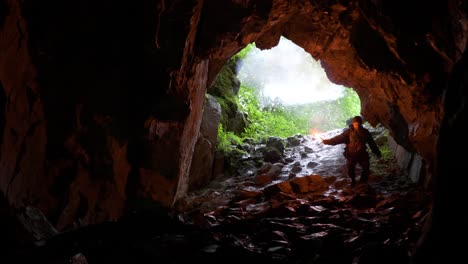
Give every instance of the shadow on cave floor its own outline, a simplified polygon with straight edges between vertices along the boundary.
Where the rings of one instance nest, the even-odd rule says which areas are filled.
[[[49,263],[182,263],[201,261],[205,263],[238,263],[242,261],[250,263],[313,263],[317,264],[340,263],[346,264],[389,263],[409,263],[411,250],[420,234],[421,225],[428,212],[429,196],[420,186],[413,183],[400,172],[394,158],[371,159],[371,173],[368,184],[359,184],[352,188],[344,172],[345,164],[341,146],[325,146],[311,136],[299,137],[299,143],[285,148],[283,163],[265,163],[258,169],[250,161],[255,157],[244,157],[244,166],[238,169],[238,175],[217,177],[207,188],[190,193],[180,204],[177,212],[154,211],[125,216],[118,221],[85,227],[59,235],[39,246],[15,251],[12,255],[16,263],[34,261]],[[322,137],[327,138],[339,132],[332,131]]]

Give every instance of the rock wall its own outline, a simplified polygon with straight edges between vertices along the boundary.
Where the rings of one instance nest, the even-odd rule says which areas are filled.
[[[207,185],[213,177],[213,171],[218,128],[220,123],[222,109],[214,96],[207,94],[203,110],[203,115],[199,135],[195,147],[191,164],[189,176],[189,192],[198,189]]]
[[[393,138],[388,137],[388,144],[394,155],[401,170],[405,172],[406,176],[410,178],[414,183],[422,183],[424,180],[424,173],[426,172],[426,168],[423,160],[421,156],[416,153],[408,151],[402,146],[397,144]]]
[[[179,193],[186,192],[191,158],[200,124],[205,93],[208,64],[206,60],[194,61],[191,55],[196,35],[196,27],[184,27],[197,21],[201,13],[202,2],[192,2],[176,22],[171,19],[174,7],[163,7],[161,3],[145,2],[144,24],[141,24],[141,9],[123,3],[84,1],[73,4],[50,0],[41,2],[2,0],[0,32],[0,92],[1,115],[0,190],[14,207],[31,205],[40,208],[59,231],[79,225],[116,219],[126,211],[143,205],[171,207]],[[141,31],[145,32],[144,59],[140,61]],[[159,26],[158,36],[166,35],[164,42],[154,39]],[[185,28],[174,32],[167,32],[172,27]],[[154,23],[163,20],[164,26]]]
[[[418,153],[426,164],[428,180],[433,175],[441,177],[442,171],[436,171],[437,160],[448,152],[446,148],[437,149],[442,119],[449,123],[446,137],[450,137],[451,119],[443,115],[451,104],[443,104],[443,94],[457,86],[447,84],[452,73],[466,49],[468,35],[466,2],[460,1],[375,1],[235,0],[143,1],[143,25],[140,8],[107,0],[98,2],[86,0],[72,4],[53,0],[37,1],[0,0],[0,127],[2,134],[0,157],[0,189],[11,204],[17,206],[32,205],[40,208],[58,229],[116,218],[126,211],[143,205],[171,207],[189,188],[189,171],[202,117],[202,109],[206,91],[221,68],[230,57],[251,42],[262,48],[274,47],[282,35],[296,43],[320,61],[331,81],[356,89],[361,99],[363,116],[372,124],[383,123],[397,143],[409,151]]]

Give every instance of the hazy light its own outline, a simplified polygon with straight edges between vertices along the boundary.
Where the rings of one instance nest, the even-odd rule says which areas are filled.
[[[264,95],[274,99],[278,98],[282,103],[287,105],[296,104],[303,104],[313,102],[328,100],[335,100],[343,96],[344,87],[330,82],[319,62],[313,59],[308,53],[288,39],[281,37],[279,44],[275,47],[269,50],[261,50],[256,48],[249,52],[246,57],[239,66],[238,73],[238,78],[242,82],[262,90]]]

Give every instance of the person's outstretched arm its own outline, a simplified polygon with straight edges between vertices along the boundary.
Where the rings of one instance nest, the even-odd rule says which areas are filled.
[[[322,139],[322,142],[327,145],[332,145],[343,144],[347,143],[347,142],[349,135],[349,129],[347,129],[340,134],[336,136],[329,139]]]

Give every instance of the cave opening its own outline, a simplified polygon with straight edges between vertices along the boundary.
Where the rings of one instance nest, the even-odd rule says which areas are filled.
[[[466,1],[362,1],[221,0],[217,1],[144,1],[143,25],[138,7],[119,3],[82,1],[77,5],[59,4],[55,1],[22,1],[0,0],[0,125],[0,221],[2,260],[8,263],[121,263],[171,262],[238,263],[455,263],[466,258],[464,239],[468,236],[468,217],[461,212],[466,205],[466,158],[453,150],[468,149],[464,140],[468,78],[467,33],[468,10]],[[320,168],[317,138],[302,136],[285,138],[284,162],[263,163],[266,147],[282,148],[280,142],[266,140],[263,145],[233,144],[236,155],[228,157],[217,152],[197,152],[201,148],[212,149],[218,126],[208,134],[200,134],[206,91],[228,59],[252,41],[264,50],[274,47],[282,35],[292,40],[320,61],[331,81],[351,87],[360,95],[362,114],[370,124],[385,126],[391,136],[387,138],[398,167],[388,167],[388,179],[376,178],[375,167],[368,183],[351,189],[346,178],[320,175],[335,173],[343,176],[342,160],[329,160],[333,167],[316,174],[309,174],[310,170]],[[206,196],[190,197],[184,197],[191,188],[207,191]],[[275,174],[288,170],[287,179],[276,181]],[[225,174],[220,177],[203,173],[204,169]],[[143,45],[143,63],[136,58]],[[268,157],[273,160],[278,152],[271,150]],[[297,164],[292,155],[308,162]],[[142,28],[144,45],[137,36]],[[337,158],[342,150],[336,145]]]
[[[328,78],[319,61],[313,59],[311,55],[288,39],[282,36],[276,46],[270,49],[259,50],[252,42],[228,60],[216,77],[213,84],[207,89],[207,95],[215,97],[221,108],[221,118],[220,123],[222,132],[241,137],[258,140],[273,136],[288,137],[297,134],[306,135],[344,127],[348,125],[351,117],[361,114],[361,103],[358,95],[353,89],[332,83]],[[227,135],[221,135],[222,140]]]
[[[350,123],[350,117],[360,114],[360,102],[357,94],[348,93],[348,98],[354,98],[340,114],[330,118],[334,100],[325,95],[324,104],[320,104],[319,111],[310,113],[306,119],[306,128],[302,133],[276,134],[270,131],[259,133],[263,126],[274,126],[273,120],[251,129],[255,136],[240,138],[247,125],[239,126],[239,116],[244,117],[243,107],[229,107],[230,103],[245,102],[243,97],[246,89],[252,95],[257,91],[255,114],[279,106],[287,107],[292,105],[306,112],[307,101],[296,102],[291,94],[299,95],[303,101],[307,96],[305,91],[295,90],[289,86],[301,84],[284,82],[287,78],[300,79],[288,69],[281,68],[281,59],[258,55],[262,52],[250,44],[226,62],[208,90],[204,110],[213,114],[213,105],[206,107],[211,97],[220,104],[217,118],[203,116],[201,127],[208,127],[203,121],[219,120],[217,149],[208,178],[200,177],[200,170],[191,170],[190,191],[180,207],[187,222],[210,229],[215,228],[225,244],[240,240],[239,246],[248,256],[252,250],[271,263],[288,263],[316,258],[325,263],[350,263],[355,260],[372,263],[406,263],[420,231],[421,223],[428,212],[428,198],[419,182],[420,178],[410,178],[405,169],[417,156],[405,156],[402,148],[393,139],[386,128],[379,124],[375,126],[365,123],[364,127],[370,131],[382,153],[382,158],[370,157],[370,173],[368,182],[355,186],[351,183],[343,155],[344,145],[326,147],[320,138],[331,138],[341,133]],[[197,152],[197,141],[192,167],[200,169],[200,163],[206,164],[206,156]],[[342,98],[342,92],[351,89],[332,84],[335,98]],[[337,125],[326,127],[317,119],[325,122],[336,121]],[[326,245],[306,247],[316,241],[325,241]],[[361,178],[362,168],[360,163],[356,168],[357,179]],[[281,36],[278,46],[283,48],[280,43],[293,43]],[[287,91],[287,97],[281,97],[275,90]],[[220,245],[216,244],[213,256],[220,252]],[[285,60],[294,61],[295,57],[289,54]],[[307,71],[300,71],[298,75],[307,76]],[[305,84],[310,91],[311,80]],[[262,88],[249,89],[249,85]],[[255,125],[263,121],[257,118]],[[235,121],[228,122],[229,116]],[[204,157],[202,162],[196,157]],[[202,130],[200,134],[209,134]],[[412,166],[419,164],[415,161]]]

